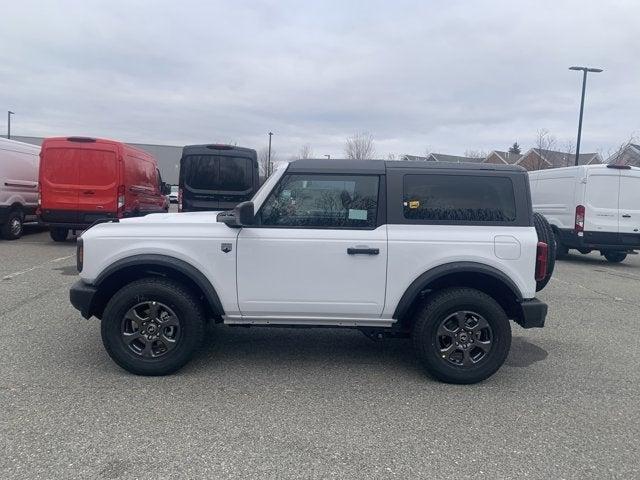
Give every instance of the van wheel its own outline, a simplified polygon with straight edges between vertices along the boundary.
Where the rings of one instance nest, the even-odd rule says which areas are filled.
[[[50,233],[50,237],[56,242],[64,242],[67,240],[68,234],[68,229],[63,228],[59,228],[55,227],[57,228],[51,228]]]
[[[536,212],[533,214],[534,220],[534,224],[539,241],[547,244],[548,250],[547,275],[541,280],[536,282],[536,291],[540,291],[545,288],[552,276],[555,267],[556,251],[556,246],[555,235],[552,228],[546,219],[542,214]]]
[[[162,278],[146,278],[128,284],[114,295],[106,306],[101,323],[101,331],[103,343],[109,355],[120,367],[134,374],[155,376],[173,373],[186,364],[200,346],[204,336],[205,321],[202,308],[197,298],[180,283]]]
[[[477,383],[489,377],[499,369],[507,358],[511,343],[511,328],[505,312],[495,300],[483,292],[469,288],[450,288],[435,294],[418,312],[412,335],[414,346],[418,356],[428,373],[437,379],[446,383],[465,384]]]
[[[603,252],[603,254],[608,262],[613,263],[619,263],[625,260],[627,256],[627,253],[619,251],[605,251],[607,252]]]
[[[21,210],[14,210],[9,213],[6,223],[2,225],[1,232],[3,238],[9,240],[15,240],[21,237],[23,233],[23,228],[24,216]]]

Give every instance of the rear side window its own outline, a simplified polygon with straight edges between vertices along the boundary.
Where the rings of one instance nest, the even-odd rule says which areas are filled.
[[[251,189],[253,180],[252,162],[251,159],[244,157],[234,157],[218,155],[191,155],[184,158],[182,162],[185,184],[193,189],[200,190],[243,191]]]
[[[332,175],[298,174],[296,175],[286,175],[270,195],[261,211],[261,225],[266,226],[334,228],[376,228],[379,178],[373,175]]]
[[[434,175],[405,175],[403,189],[403,210],[405,219],[444,222],[476,222],[509,223],[516,221],[516,209],[513,185],[512,181],[506,177],[479,175]]]

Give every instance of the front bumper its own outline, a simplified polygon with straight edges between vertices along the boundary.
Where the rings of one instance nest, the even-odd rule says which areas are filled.
[[[77,280],[72,286],[70,290],[70,302],[76,309],[80,311],[83,317],[87,319],[92,316],[92,309],[97,292],[97,288],[82,281],[83,280]]]
[[[548,309],[548,305],[536,298],[524,300],[520,303],[522,312],[521,317],[515,320],[524,328],[540,328],[544,327],[546,317]]]

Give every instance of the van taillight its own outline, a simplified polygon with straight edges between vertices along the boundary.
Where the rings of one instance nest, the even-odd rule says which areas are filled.
[[[538,242],[537,245],[536,259],[535,278],[536,281],[541,281],[545,278],[547,274],[548,256],[548,245],[543,242]]]
[[[576,207],[575,216],[575,224],[574,228],[576,232],[583,232],[584,230],[585,212],[585,208],[583,205],[579,205]]]
[[[125,189],[124,185],[120,185],[118,188],[117,209],[117,216],[119,217],[123,214],[124,210],[125,202]]]
[[[178,212],[181,212],[182,210],[183,188],[179,188],[178,191]]]

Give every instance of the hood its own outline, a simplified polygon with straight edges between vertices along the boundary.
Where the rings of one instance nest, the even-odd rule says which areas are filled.
[[[168,213],[159,213],[149,214],[145,216],[121,219],[118,223],[125,224],[186,224],[217,223],[217,215],[222,212],[218,211],[204,211],[202,212]]]

